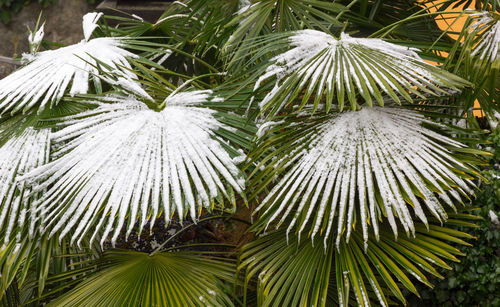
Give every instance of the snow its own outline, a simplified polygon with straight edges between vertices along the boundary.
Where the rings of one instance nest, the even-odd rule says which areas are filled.
[[[252,5],[251,1],[249,0],[239,0],[238,5],[238,10],[237,14],[240,15],[246,12]]]
[[[30,194],[30,189],[23,184],[17,185],[16,183],[19,177],[32,170],[48,162],[50,141],[50,130],[46,129],[36,130],[32,128],[27,128],[18,136],[14,136],[0,148],[0,204],[2,204],[0,214],[0,228],[4,231],[4,246],[10,241],[12,232],[18,227],[22,228],[24,224],[29,223],[29,235],[34,236],[37,215],[31,215],[30,210],[35,210],[37,206],[32,203],[32,198],[25,196]]]
[[[89,41],[90,37],[94,31],[98,26],[97,23],[99,19],[103,16],[103,13],[90,12],[83,16],[82,27],[83,25],[83,30],[85,41]]]
[[[284,123],[282,122],[284,121],[275,122],[271,121],[267,121],[258,126],[258,130],[256,134],[257,138],[259,139],[263,137],[269,129],[270,130],[273,126]]]
[[[99,233],[104,241],[112,231],[112,243],[116,240],[127,218],[140,220],[141,230],[149,218],[152,224],[162,210],[167,223],[175,211],[181,218],[188,212],[192,220],[196,220],[201,208],[210,208],[215,198],[221,193],[228,198],[226,185],[230,185],[238,193],[242,192],[243,182],[238,169],[229,155],[221,146],[222,140],[213,131],[226,127],[213,117],[214,111],[199,105],[212,97],[211,91],[180,92],[165,101],[165,107],[160,113],[150,109],[133,97],[109,96],[94,109],[73,117],[67,117],[63,128],[51,136],[58,149],[54,154],[55,160],[31,172],[21,179],[34,185],[34,191],[47,190],[37,204],[43,214],[47,215],[47,223],[52,235],[59,230],[61,238],[73,229],[72,241],[79,240],[92,228],[94,232],[92,239]],[[134,222],[130,222],[126,234],[131,232]]]
[[[265,81],[273,77],[277,80],[274,89],[270,91],[260,103],[260,107],[264,108],[270,101],[282,94],[281,87],[291,74],[296,74],[302,82],[297,87],[304,87],[309,82],[308,93],[317,88],[316,96],[320,96],[324,93],[333,97],[335,92],[339,95],[357,90],[368,102],[379,92],[393,96],[393,92],[401,94],[401,88],[413,89],[415,85],[419,88],[427,87],[426,91],[441,94],[445,91],[436,87],[452,88],[450,80],[442,83],[443,75],[437,74],[435,69],[431,70],[431,65],[425,63],[417,54],[418,50],[386,42],[380,39],[368,38],[354,38],[343,32],[339,40],[329,34],[314,30],[303,30],[293,32],[287,39],[290,48],[286,51],[273,57],[270,64],[263,75],[256,81],[255,90]]]
[[[30,46],[35,46],[40,44],[43,39],[44,35],[44,23],[39,29],[38,31],[34,33],[30,33],[30,34],[28,37],[28,39]]]
[[[337,220],[337,247],[342,237],[349,241],[356,219],[361,224],[366,249],[368,240],[368,228],[370,223],[377,238],[378,236],[379,209],[383,207],[387,214],[386,218],[396,237],[401,226],[408,235],[413,235],[415,230],[411,210],[421,222],[427,224],[427,218],[421,205],[425,205],[436,218],[442,221],[447,219],[443,204],[454,208],[449,195],[461,202],[460,194],[473,194],[471,183],[458,177],[451,169],[466,167],[440,144],[464,147],[459,143],[425,128],[420,125],[428,120],[417,112],[393,107],[367,107],[362,110],[333,114],[308,132],[298,131],[303,136],[292,143],[298,147],[297,152],[288,156],[289,162],[278,164],[276,168],[286,168],[286,172],[257,209],[273,213],[267,226],[276,221],[278,226],[286,220],[290,212],[297,211],[288,227],[287,232],[291,231],[297,222],[299,236],[313,218],[311,234],[312,239],[321,231],[324,235],[325,242],[331,234]],[[425,199],[415,194],[414,188],[419,190]],[[436,194],[429,186],[429,182],[438,190]],[[373,191],[378,191],[381,197],[377,199]],[[329,211],[327,222],[324,216]]]
[[[497,226],[500,226],[500,222],[497,215],[491,210],[489,210],[489,214],[492,225],[493,224]]]

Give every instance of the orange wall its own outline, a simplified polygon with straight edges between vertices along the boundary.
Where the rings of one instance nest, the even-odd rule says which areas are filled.
[[[457,13],[458,14],[453,14],[439,15],[435,18],[440,29],[444,31],[448,30],[448,31],[460,33],[462,30],[467,19],[467,15],[461,15]],[[474,107],[474,115],[478,117],[482,117],[485,115],[480,108],[479,102],[476,100]],[[477,1],[472,1],[469,6],[461,5],[455,8],[448,8],[448,10],[463,10],[467,8],[475,9],[475,2]],[[458,34],[449,34],[450,37],[456,40],[458,38]],[[438,6],[428,9],[432,12],[437,12]],[[442,1],[434,1],[431,3],[426,4],[431,7],[433,3],[436,4]],[[443,57],[447,55],[447,53],[442,53]]]

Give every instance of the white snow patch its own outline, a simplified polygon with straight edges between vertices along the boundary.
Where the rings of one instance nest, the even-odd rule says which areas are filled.
[[[85,41],[89,41],[90,37],[94,31],[98,26],[97,23],[99,19],[103,16],[103,13],[91,12],[83,16],[83,20],[82,23]]]
[[[489,210],[489,214],[491,222],[492,223],[497,226],[500,226],[500,222],[497,215],[491,210]]]

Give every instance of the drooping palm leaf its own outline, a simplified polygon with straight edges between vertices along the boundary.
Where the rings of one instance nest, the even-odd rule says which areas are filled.
[[[472,13],[467,20],[461,33],[445,64],[449,69],[453,69],[456,74],[463,76],[475,84],[471,90],[465,91],[462,97],[463,103],[463,109],[467,111],[467,120],[474,123],[475,119],[473,108],[477,107],[478,102],[481,110],[489,121],[491,127],[495,128],[500,120],[500,108],[498,104],[500,97],[498,86],[500,82],[500,16],[498,13],[486,12]]]
[[[102,37],[89,40],[91,33],[95,29],[97,20],[95,15],[90,13],[84,17],[83,25],[86,39],[79,43],[54,50],[49,50],[26,56],[29,63],[0,81],[0,114],[24,112],[36,107],[40,112],[47,106],[52,107],[60,101],[71,83],[70,95],[87,93],[89,89],[89,80],[92,75],[95,84],[100,84],[99,73],[96,59],[107,65],[109,71],[115,70],[134,78],[134,74],[130,71],[131,67],[127,60],[138,56],[122,48],[127,45],[127,39],[115,37]]]
[[[243,247],[238,270],[245,273],[247,284],[253,282],[255,277],[260,306],[328,306],[334,305],[346,306],[351,305],[353,296],[359,306],[368,306],[377,304],[388,306],[392,296],[404,304],[406,301],[403,295],[402,288],[418,294],[413,282],[416,280],[432,287],[426,275],[441,277],[435,267],[450,268],[445,261],[457,261],[456,255],[464,255],[450,244],[468,244],[461,239],[465,238],[470,239],[469,235],[452,229],[434,225],[430,226],[429,232],[423,224],[417,224],[416,239],[401,238],[395,242],[389,229],[381,230],[380,241],[370,235],[369,248],[364,253],[362,235],[359,229],[354,232],[353,239],[348,243],[342,242],[338,250],[334,249],[335,242],[330,239],[325,248],[322,244],[314,245],[308,240],[298,241],[294,235],[287,243],[284,231],[277,231],[261,237]]]
[[[275,86],[259,104],[261,108],[275,113],[292,102],[297,97],[303,93],[301,105],[307,104],[309,98],[314,97],[314,104],[317,108],[324,98],[328,112],[335,100],[342,111],[346,95],[353,111],[359,106],[357,97],[358,93],[371,107],[373,98],[383,106],[383,95],[389,95],[394,101],[399,102],[401,97],[409,102],[413,101],[412,94],[424,99],[426,95],[447,95],[466,86],[468,82],[452,74],[424,62],[417,54],[414,49],[397,45],[378,39],[355,38],[343,33],[339,39],[325,33],[313,30],[300,31],[269,35],[254,42],[254,47],[264,47],[268,50],[289,49],[272,58],[265,71],[259,78],[255,86],[256,90],[265,81],[275,77]]]
[[[111,251],[103,259],[107,263],[105,268],[81,283],[74,289],[52,302],[49,306],[233,306],[232,299],[218,287],[222,281],[234,281],[235,263],[229,259],[208,257],[196,252],[183,252],[161,253],[151,256],[144,253],[129,251]]]
[[[202,106],[203,102],[211,100],[210,91],[192,91],[175,94],[165,100],[165,108],[159,112],[149,109],[146,105],[132,97],[109,96],[96,104],[98,108],[66,119],[65,128],[54,133],[51,137],[59,148],[54,154],[56,160],[33,171],[24,178],[35,183],[34,192],[47,190],[37,205],[45,216],[52,235],[60,229],[62,237],[75,226],[72,241],[81,239],[90,229],[95,228],[94,235],[103,228],[102,243],[112,230],[114,243],[128,217],[128,233],[130,233],[137,218],[141,219],[140,230],[150,218],[152,226],[157,216],[162,213],[168,222],[176,210],[181,220],[188,211],[194,221],[202,208],[211,209],[216,203],[223,203],[223,195],[234,204],[234,191],[242,194],[244,182],[237,167],[226,150],[223,131],[233,129],[215,119],[215,111]]]
[[[38,167],[42,166],[49,161],[50,147],[50,129],[37,129],[30,127],[25,127],[19,135],[11,135],[11,138],[0,147],[0,236],[1,244],[6,245],[12,239],[13,235],[20,236],[22,230],[29,228],[29,233],[32,237],[36,229],[37,220],[41,217],[36,212],[37,208],[32,197],[30,197],[32,190],[24,184],[17,184],[17,180],[22,176]],[[9,120],[0,125],[0,137],[8,128]],[[17,240],[22,240],[19,236]]]
[[[483,12],[472,15],[472,25],[468,28],[472,32],[471,34],[476,36],[474,40],[474,47],[471,56],[481,60],[485,60],[495,67],[500,69],[500,15],[487,12]]]
[[[379,234],[378,222],[386,218],[396,236],[400,225],[408,235],[415,233],[414,214],[426,225],[430,214],[441,221],[448,219],[442,203],[454,209],[456,201],[461,203],[464,196],[473,193],[471,180],[476,173],[474,168],[454,157],[453,151],[468,151],[462,144],[422,126],[429,121],[415,111],[391,107],[366,107],[359,111],[351,111],[323,116],[319,118],[300,116],[294,120],[286,119],[276,124],[261,134],[267,134],[251,156],[260,163],[256,168],[263,168],[260,174],[254,175],[255,196],[276,178],[280,178],[256,210],[264,210],[256,227],[261,230],[278,221],[278,228],[294,210],[296,214],[287,226],[287,233],[296,227],[299,235],[306,230],[312,238],[321,232],[327,241],[330,235],[336,233],[338,246],[344,236],[349,239],[356,225],[360,223],[366,243],[370,223],[377,238]]]

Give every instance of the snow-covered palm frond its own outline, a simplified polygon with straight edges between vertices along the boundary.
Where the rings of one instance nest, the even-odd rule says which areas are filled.
[[[43,165],[48,162],[50,150],[50,129],[35,129],[28,126],[19,136],[13,136],[4,144],[0,148],[0,227],[3,240],[2,244],[7,244],[15,231],[20,234],[21,230],[17,231],[19,229],[26,229],[25,225],[29,225],[29,233],[33,235],[38,217],[33,199],[29,196],[32,190],[24,184],[17,185],[18,178],[34,169]]]
[[[218,129],[231,129],[215,119],[213,110],[203,107],[202,103],[211,100],[209,90],[176,93],[165,101],[165,108],[157,113],[132,97],[109,96],[99,103],[97,108],[74,117],[66,117],[65,127],[51,136],[58,147],[54,154],[56,160],[31,172],[24,179],[34,184],[34,191],[47,190],[37,205],[47,220],[47,227],[52,228],[51,235],[62,229],[61,238],[74,227],[72,241],[82,238],[91,228],[95,228],[94,235],[104,227],[103,241],[112,230],[115,242],[128,216],[128,234],[132,230],[136,220],[140,218],[140,230],[150,218],[152,226],[158,214],[163,213],[168,223],[175,211],[181,219],[188,212],[194,221],[202,208],[211,209],[216,201],[221,204],[224,196],[234,202],[234,191],[242,193],[244,181],[230,156],[224,148],[223,139],[216,134]]]
[[[65,93],[71,81],[70,95],[87,93],[89,89],[89,79],[91,75],[99,75],[96,59],[115,70],[119,70],[129,75],[133,74],[122,67],[131,68],[126,57],[137,57],[133,54],[123,49],[124,41],[119,38],[104,37],[81,42],[77,44],[54,50],[43,51],[33,56],[30,63],[0,81],[0,110],[3,115],[8,112],[15,113],[21,111],[25,112],[36,106],[41,112],[47,105],[52,106],[58,103]]]
[[[303,93],[302,105],[313,95],[315,107],[326,96],[327,112],[331,106],[335,96],[340,109],[343,109],[345,95],[355,110],[358,106],[358,93],[371,107],[373,98],[383,106],[383,95],[388,95],[398,103],[401,97],[412,103],[411,93],[425,99],[424,95],[449,95],[450,91],[457,91],[469,83],[465,80],[424,62],[417,54],[415,49],[392,44],[379,39],[355,38],[343,33],[339,39],[328,34],[313,30],[304,30],[289,33],[270,35],[260,41],[256,41],[256,45],[264,44],[268,48],[277,50],[288,47],[288,50],[272,58],[267,68],[257,81],[255,88],[259,88],[263,82],[271,78],[277,79],[275,86],[260,103],[261,109],[270,109],[274,112],[290,103],[299,95]]]
[[[262,163],[270,161],[263,169],[264,175],[255,185],[260,189],[276,176],[283,175],[257,209],[264,211],[260,223],[267,228],[273,222],[283,223],[292,212],[297,212],[288,226],[288,232],[296,226],[299,235],[309,226],[312,239],[320,232],[327,238],[337,229],[337,245],[346,231],[348,240],[357,222],[361,224],[365,241],[368,237],[368,224],[372,225],[374,233],[378,236],[378,221],[386,218],[396,236],[398,231],[398,220],[407,234],[414,234],[414,215],[426,225],[430,214],[440,221],[448,219],[442,204],[454,207],[454,201],[462,202],[462,197],[473,193],[471,177],[475,171],[471,166],[458,160],[445,145],[459,151],[464,145],[424,127],[421,123],[430,123],[425,117],[414,111],[391,107],[373,107],[355,111],[333,114],[310,120],[299,118],[296,126],[285,121],[269,130],[273,138],[263,142],[268,151]]]
[[[71,82],[70,96],[88,93],[90,76],[99,75],[98,62],[111,71],[119,71],[134,79],[135,75],[130,71],[131,67],[126,58],[133,58],[138,56],[122,48],[126,45],[126,38],[105,37],[88,40],[91,34],[95,30],[97,19],[103,14],[89,13],[84,18],[83,24],[85,37],[80,43],[57,49],[26,55],[25,58],[29,63],[0,81],[0,115],[8,112],[15,113],[21,111],[25,112],[32,108],[37,107],[40,113],[48,104],[50,108],[60,101]],[[99,77],[94,77],[94,82],[100,83]]]
[[[493,64],[500,65],[500,16],[487,12],[477,13],[472,15],[472,24],[469,28],[472,34],[476,35],[474,43],[474,47],[471,56],[479,58],[481,60],[485,60],[489,63]]]

